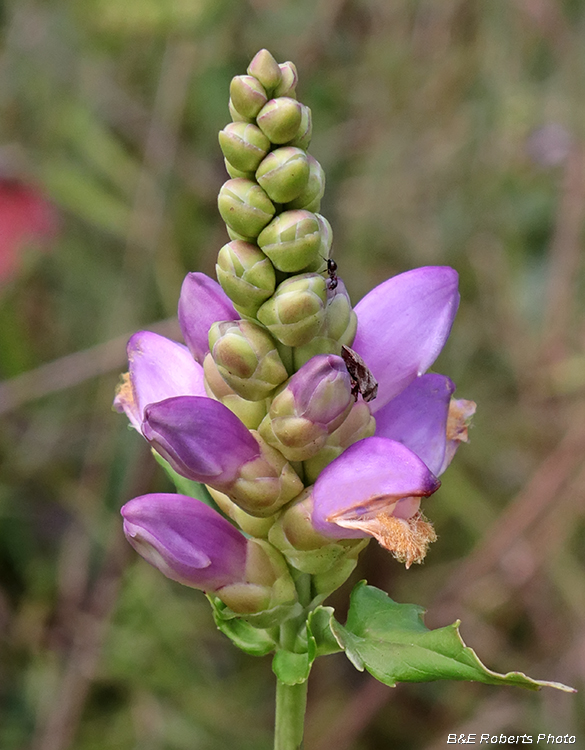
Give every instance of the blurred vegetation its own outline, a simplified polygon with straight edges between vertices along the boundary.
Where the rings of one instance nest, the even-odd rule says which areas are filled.
[[[0,286],[0,453],[0,651],[1,749],[6,750],[217,750],[227,747],[255,750],[271,747],[273,685],[269,659],[246,658],[215,630],[205,598],[168,581],[133,554],[123,539],[118,509],[129,497],[167,487],[147,448],[110,409],[115,385],[125,365],[124,342],[134,330],[147,326],[177,337],[174,317],[181,281],[188,269],[213,273],[215,255],[226,239],[216,208],[216,192],[226,178],[216,133],[228,121],[227,86],[262,46],[299,67],[299,97],[313,109],[315,132],[311,150],[329,176],[323,211],[334,227],[334,256],[354,301],[390,275],[424,264],[452,264],[461,274],[462,303],[449,344],[435,366],[458,382],[457,396],[479,402],[475,428],[426,509],[440,535],[423,566],[406,571],[372,543],[352,581],[365,577],[398,599],[428,606],[427,625],[436,626],[463,619],[463,635],[488,665],[583,687],[585,668],[585,557],[583,546],[585,494],[585,338],[583,252],[585,205],[585,5],[577,0],[318,0],[229,2],[225,0],[4,0],[0,5],[0,177],[38,186],[59,211],[60,229],[46,254],[27,246],[17,274]],[[528,693],[473,684],[436,684],[387,688],[376,684],[338,655],[317,662],[310,686],[306,748],[433,750],[444,747],[448,732],[573,734],[585,741],[583,694]],[[342,617],[349,589],[346,585],[333,599]]]

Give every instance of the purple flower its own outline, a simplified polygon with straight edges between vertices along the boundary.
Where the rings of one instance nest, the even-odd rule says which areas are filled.
[[[454,384],[444,376],[424,373],[434,362],[448,337],[458,305],[457,274],[453,269],[442,267],[425,267],[396,276],[377,287],[356,306],[358,328],[353,347],[379,382],[378,396],[369,405],[376,418],[376,436],[355,443],[325,468],[315,482],[313,494],[313,523],[320,532],[332,538],[373,536],[408,566],[423,559],[430,542],[436,538],[433,528],[419,511],[420,498],[432,494],[439,486],[438,477],[452,459],[458,443],[466,439],[465,422],[473,412],[472,402],[453,402],[459,406],[450,407]]]
[[[233,611],[241,615],[248,615],[276,608],[276,614],[285,618],[296,603],[296,591],[285,562],[280,553],[265,541],[247,538],[220,514],[199,500],[180,494],[157,493],[138,497],[125,504],[121,510],[124,521],[123,528],[127,539],[137,552],[166,576],[185,585],[215,594]]]
[[[152,332],[142,331],[131,336],[127,346],[129,369],[117,391],[114,406],[119,412],[125,412],[133,426],[141,433],[145,408],[150,404],[179,396],[193,396],[206,397],[202,364],[205,354],[209,351],[208,334],[210,326],[218,320],[239,318],[231,302],[218,283],[200,273],[189,273],[184,281],[179,302],[179,322],[187,347]]]
[[[239,476],[243,465],[260,457],[260,448],[254,436],[232,412],[220,403],[211,399],[191,396],[180,396],[148,405],[145,411],[142,431],[145,437],[179,474],[195,481],[208,484],[221,491],[228,492]]]
[[[232,412],[220,403],[207,397],[202,364],[195,360],[187,347],[152,332],[142,331],[131,337],[128,344],[129,371],[118,390],[114,403],[116,410],[125,412],[132,424],[180,474],[196,481],[219,485],[221,490],[234,481],[242,464],[261,455],[258,443],[250,432]],[[215,316],[235,313],[228,298],[218,284],[202,274],[192,273],[185,279],[179,304],[179,317],[184,338],[202,359],[205,355],[208,329],[217,320]]]
[[[413,562],[422,560],[429,544],[435,537],[432,527],[418,514],[418,505],[421,496],[428,496],[438,489],[440,482],[417,455],[401,443],[386,438],[372,437],[357,442],[323,470],[314,485],[312,521],[316,529],[325,536],[333,538],[357,538],[371,536],[409,567]]]
[[[124,521],[123,528],[127,539],[137,552],[169,578],[189,586],[211,592],[218,592],[222,587],[244,580],[247,546],[245,537],[221,515],[201,501],[179,494],[160,493],[137,497],[124,505],[121,510]]]
[[[205,396],[203,369],[193,358],[186,347],[153,332],[141,331],[131,337],[127,346],[129,370],[117,392],[113,406],[120,412],[124,411],[135,428],[141,433],[145,408],[150,404],[181,395]]]
[[[342,359],[335,355],[318,355],[313,357],[298,370],[289,380],[286,386],[274,398],[267,415],[259,427],[259,432],[269,444],[278,449],[289,461],[303,461],[317,454],[324,445],[328,435],[335,431],[346,419],[354,403],[349,375]]]
[[[469,402],[452,400],[454,386],[447,377],[424,373],[434,362],[449,334],[458,305],[457,273],[448,267],[424,267],[399,275],[379,285],[357,305],[358,330],[352,345],[378,381],[378,397],[367,405],[376,418],[376,435],[353,444],[320,472],[313,491],[313,522],[320,533],[333,538],[375,537],[408,565],[423,558],[429,543],[435,538],[434,530],[419,511],[421,497],[430,495],[440,486],[437,477],[445,470],[461,441],[467,439],[466,423],[475,406]],[[270,449],[225,406],[206,396],[201,362],[208,351],[208,329],[219,319],[237,319],[237,313],[217,283],[201,274],[189,274],[183,286],[179,307],[179,319],[188,348],[146,331],[133,336],[128,347],[130,370],[116,398],[115,407],[126,412],[132,423],[181,475],[205,483],[231,497],[244,510],[260,516],[270,515],[300,492],[302,485],[281,454]],[[311,359],[273,403],[270,419],[281,418],[280,403],[290,391],[292,401],[307,404],[302,416],[311,422],[312,395],[301,392],[306,372],[318,371],[320,362],[336,362],[338,357],[324,356]],[[282,451],[281,439],[276,440],[266,421],[266,439]],[[346,407],[334,400],[323,405],[342,415]],[[286,427],[282,440],[293,440]],[[300,421],[290,421],[298,431]],[[281,414],[288,415],[289,405]]]
[[[179,322],[184,339],[190,351],[197,362],[202,365],[206,354],[209,350],[208,335],[211,326],[218,321],[237,320],[241,317],[236,311],[231,301],[222,289],[219,284],[201,272],[188,273],[184,280],[181,291],[178,308],[178,314]]]
[[[379,384],[378,396],[371,404],[371,411],[375,414],[411,382],[431,367],[448,338],[459,303],[458,276],[455,270],[449,267],[423,267],[392,277],[369,292],[355,307],[358,320],[357,333],[352,347],[364,360]]]
[[[302,483],[286,459],[254,435],[232,411],[218,401],[207,397],[204,383],[203,366],[193,358],[187,347],[150,332],[140,332],[131,338],[128,345],[129,371],[118,391],[114,403],[116,410],[125,412],[133,425],[170,464],[179,474],[195,481],[202,482],[226,494],[244,510],[258,516],[270,516],[302,490]],[[230,314],[231,304],[219,285],[201,274],[189,274],[183,286],[179,307],[183,335],[200,358],[207,354],[203,342],[217,315]]]

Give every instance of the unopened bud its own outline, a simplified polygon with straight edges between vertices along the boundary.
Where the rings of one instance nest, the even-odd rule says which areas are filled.
[[[300,102],[301,112],[301,120],[298,131],[294,138],[290,141],[288,145],[297,147],[306,150],[309,148],[312,136],[312,114],[310,108]]]
[[[225,494],[208,486],[207,488],[208,492],[224,515],[233,520],[242,531],[250,536],[258,538],[267,538],[270,529],[276,520],[276,516],[271,516],[263,518],[252,516],[244,511]]]
[[[288,567],[280,552],[267,542],[257,539],[248,539],[246,548],[245,583],[235,583],[224,586],[217,595],[232,611],[242,616],[255,627],[267,628],[276,626],[292,615],[296,610],[300,610],[296,589]]]
[[[315,482],[321,471],[351,445],[365,438],[374,436],[376,427],[375,420],[371,414],[368,406],[364,401],[355,402],[345,421],[332,433],[327,438],[325,444],[317,454],[304,462],[305,480],[311,483]]]
[[[255,171],[270,149],[270,141],[255,124],[235,122],[227,125],[219,134],[219,141],[221,149],[225,157],[234,168],[243,172],[251,172]]]
[[[325,189],[325,173],[318,161],[308,154],[307,159],[309,167],[309,175],[305,186],[301,192],[297,197],[287,203],[287,209],[302,209],[313,212],[318,212]]]
[[[334,340],[330,338],[322,333],[316,336],[308,343],[302,346],[293,348],[293,365],[295,370],[298,370],[312,358],[318,355],[325,354],[333,354],[339,356],[341,351],[340,345]]]
[[[325,310],[325,323],[321,332],[306,344],[295,348],[293,354],[294,368],[298,369],[313,357],[319,354],[333,354],[340,355],[342,345],[351,346],[355,337],[357,326],[357,317],[351,306],[349,296],[341,279],[336,279],[338,285],[331,289],[327,280],[327,304]]]
[[[233,78],[230,85],[230,95],[233,106],[237,112],[247,118],[255,118],[266,103],[268,98],[262,85],[255,77],[248,75],[241,75]]]
[[[296,88],[298,81],[298,75],[296,67],[292,62],[288,61],[279,65],[281,73],[281,81],[276,88],[274,92],[274,97],[283,97],[283,96],[295,98],[296,94]]]
[[[303,484],[288,461],[283,457],[281,453],[266,443],[257,432],[251,432],[256,438],[261,452],[259,456],[243,465],[239,477],[226,492],[237,505],[251,515],[259,517],[268,517],[274,515],[279,509],[297,496],[303,490]]]
[[[325,444],[328,436],[339,428],[348,415],[354,403],[351,387],[351,381],[342,359],[334,355],[325,356],[321,355],[313,358],[291,377],[286,386],[273,399],[268,413],[259,428],[259,432],[268,443],[278,449],[289,461],[304,461],[317,454]]]
[[[271,544],[281,551],[291,566],[302,572],[314,575],[322,575],[332,570],[338,570],[347,557],[354,561],[344,580],[354,568],[357,556],[368,540],[357,539],[347,540],[332,540],[323,536],[314,529],[311,518],[313,505],[311,495],[312,487],[308,487],[289,508],[284,511],[270,529],[268,537]]]
[[[326,311],[326,325],[327,335],[331,338],[337,341],[340,345],[351,346],[355,337],[357,329],[357,317],[352,308],[348,293],[341,279],[337,279],[337,285],[334,290],[329,290]]]
[[[309,342],[323,327],[325,319],[325,308],[327,297],[326,283],[322,276],[315,274],[305,274],[288,278],[278,286],[274,295],[259,308],[257,314],[258,320],[265,325],[276,339],[286,346],[300,346]]]
[[[229,112],[233,122],[237,122],[254,123],[254,117],[245,117],[242,113],[238,112],[233,103],[231,97],[230,97],[228,105]]]
[[[204,359],[203,366],[205,378],[204,382],[207,395],[219,401],[238,417],[243,424],[249,429],[257,429],[265,416],[269,405],[267,400],[251,401],[243,398],[235,393],[222,377],[210,353]]]
[[[330,223],[323,215],[316,213],[315,215],[319,223],[320,231],[320,237],[321,241],[319,251],[320,258],[329,258],[333,239],[333,231]]]
[[[227,159],[224,159],[224,163],[228,174],[231,178],[235,179],[240,178],[250,180],[255,180],[255,172],[253,171],[245,172],[237,169],[232,165],[231,165]]]
[[[275,212],[275,207],[261,187],[251,180],[238,178],[229,180],[220,189],[218,200],[219,211],[226,225],[240,236],[246,238],[255,238],[271,220]]]
[[[280,97],[269,101],[262,107],[257,116],[257,125],[273,144],[284,144],[296,137],[300,127],[302,116],[301,106],[296,100],[289,97]]]
[[[209,333],[210,350],[221,376],[237,394],[250,401],[259,401],[269,396],[275,388],[288,378],[288,374],[277,351],[275,342],[267,331],[258,325],[248,321],[240,320],[217,322],[213,324]]]
[[[262,49],[255,55],[247,69],[248,74],[255,77],[262,85],[266,91],[270,92],[280,85],[282,80],[282,75],[280,67],[276,60],[268,50]]]
[[[307,156],[303,150],[291,147],[282,147],[273,151],[262,160],[256,172],[256,179],[272,201],[279,203],[287,203],[298,197],[306,188],[310,173],[309,162]]]
[[[229,237],[231,241],[236,241],[251,242],[255,238],[248,237],[236,232],[228,226],[226,226],[226,230]]]
[[[257,246],[250,243],[239,241],[232,241],[222,247],[219,252],[216,268],[217,278],[223,289],[241,314],[253,317],[261,305],[273,295],[276,283],[274,268],[271,262]]]
[[[283,212],[268,224],[258,237],[258,245],[269,258],[277,269],[289,273],[295,273],[306,267],[317,259],[323,242],[322,225],[316,215],[307,211],[298,210]]]

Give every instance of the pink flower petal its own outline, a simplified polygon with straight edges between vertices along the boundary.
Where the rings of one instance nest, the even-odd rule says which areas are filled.
[[[231,301],[218,283],[202,273],[194,272],[187,275],[182,286],[178,309],[179,322],[184,339],[194,358],[202,365],[205,356],[209,350],[208,337],[209,330],[212,324],[219,321],[237,320],[241,317],[234,308]]]
[[[355,308],[358,318],[357,334],[352,347],[364,360],[379,384],[378,396],[370,405],[373,413],[380,410],[418,376],[424,373],[434,362],[449,335],[459,302],[457,271],[447,267],[423,267],[396,276],[379,285],[361,300]]]
[[[381,513],[391,515],[400,499],[413,496],[419,497],[431,494],[441,485],[420,458],[402,444],[385,438],[371,437],[360,441],[351,446],[321,472],[314,486],[313,495],[313,524],[318,531],[326,536],[337,538],[364,537],[370,535],[359,528],[349,528],[342,524],[371,518]]]

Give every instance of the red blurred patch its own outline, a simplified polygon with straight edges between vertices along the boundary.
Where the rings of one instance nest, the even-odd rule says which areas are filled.
[[[46,247],[47,241],[55,235],[58,227],[58,219],[56,210],[43,196],[38,189],[17,180],[4,178],[0,180],[0,285],[12,277],[19,269],[23,249],[31,242]]]

